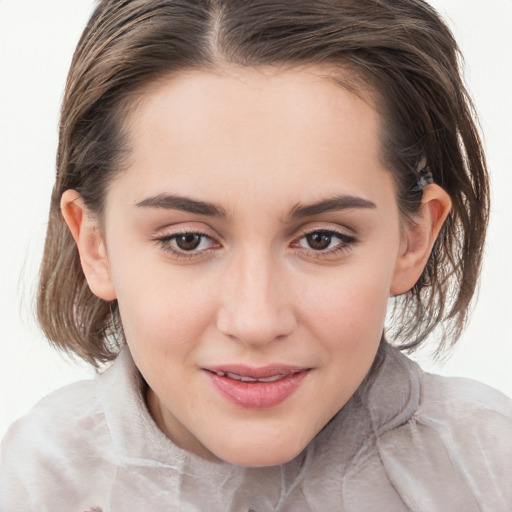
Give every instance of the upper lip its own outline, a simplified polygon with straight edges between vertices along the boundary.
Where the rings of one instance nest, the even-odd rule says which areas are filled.
[[[250,367],[245,365],[229,364],[228,365],[224,365],[202,368],[205,370],[215,373],[227,373],[255,379],[267,378],[277,376],[284,376],[309,370],[309,368],[301,366],[294,366],[278,364],[275,364],[262,367]]]

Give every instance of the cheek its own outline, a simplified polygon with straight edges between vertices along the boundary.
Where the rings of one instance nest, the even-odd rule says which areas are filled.
[[[351,356],[380,341],[385,320],[391,279],[390,272],[385,270],[387,266],[361,265],[338,269],[320,285],[303,287],[301,292],[303,321],[314,334],[316,339],[321,340],[329,351],[341,351]]]
[[[122,321],[127,341],[131,347],[140,344],[157,348],[165,352],[181,347],[188,349],[199,337],[213,317],[215,308],[213,294],[194,275],[192,269],[177,268],[163,262],[154,262],[150,264],[143,258],[125,257],[119,265],[113,267],[113,278]]]

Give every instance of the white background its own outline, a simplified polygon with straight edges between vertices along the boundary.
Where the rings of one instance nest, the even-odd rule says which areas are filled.
[[[0,323],[2,330],[0,341],[0,438],[11,422],[22,414],[47,393],[69,382],[91,376],[93,372],[84,365],[65,359],[48,346],[35,324],[33,310],[35,284],[45,234],[47,213],[54,172],[59,107],[67,71],[75,45],[93,7],[93,0],[0,0],[0,227]],[[512,49],[510,41],[512,26],[512,0],[433,0],[432,4],[447,18],[466,56],[468,83],[481,117],[493,182],[493,210],[479,300],[470,325],[450,358],[444,365],[430,361],[427,353],[419,355],[424,367],[443,374],[468,376],[489,384],[512,396],[512,163]]]

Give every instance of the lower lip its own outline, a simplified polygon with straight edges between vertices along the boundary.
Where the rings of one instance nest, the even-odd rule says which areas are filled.
[[[217,390],[221,392],[225,397],[236,404],[245,408],[256,409],[270,408],[278,405],[284,401],[295,392],[309,372],[307,371],[297,372],[275,382],[244,382],[220,376],[211,372],[206,371],[206,373]]]

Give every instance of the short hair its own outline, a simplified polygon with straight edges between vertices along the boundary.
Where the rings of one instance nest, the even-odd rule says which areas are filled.
[[[362,93],[370,91],[384,124],[381,134],[385,165],[395,178],[398,205],[403,216],[413,219],[421,204],[422,192],[417,185],[419,164],[425,161],[435,180],[451,197],[453,207],[436,241],[422,276],[410,291],[394,299],[394,312],[388,332],[392,342],[401,349],[415,349],[438,327],[441,334],[437,350],[451,346],[458,339],[465,324],[479,276],[489,208],[489,188],[487,170],[472,103],[461,78],[461,53],[448,27],[433,8],[421,0],[104,0],[98,4],[80,39],[69,72],[61,114],[56,180],[52,195],[49,222],[38,291],[38,319],[45,334],[55,346],[78,355],[95,366],[114,358],[124,340],[116,301],[105,302],[90,292],[81,267],[78,251],[60,212],[60,200],[64,190],[75,189],[82,197],[87,208],[101,217],[106,186],[123,167],[123,160],[129,150],[122,124],[137,96],[158,80],[189,69],[212,70],[231,64],[245,66],[295,66],[324,64],[344,75],[340,85]]]

